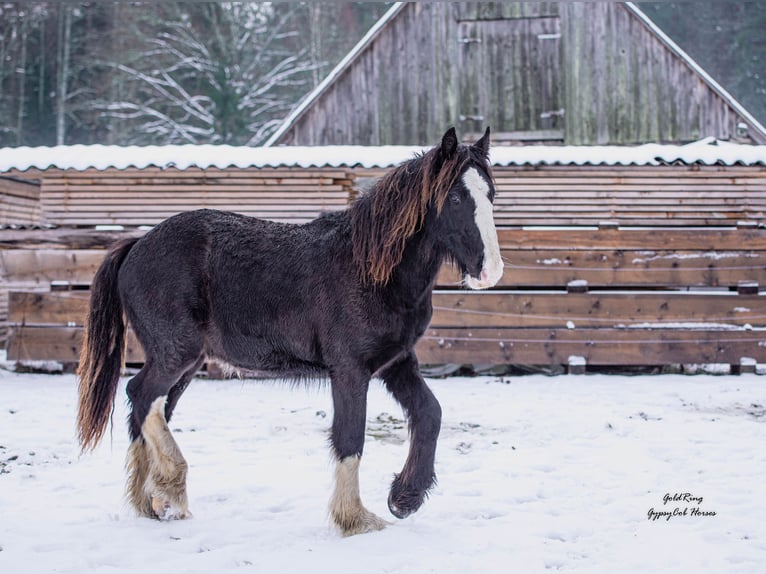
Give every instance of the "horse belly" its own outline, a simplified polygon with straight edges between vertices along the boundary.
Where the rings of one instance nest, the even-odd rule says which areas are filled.
[[[245,324],[230,324],[229,328],[222,329],[216,325],[212,325],[209,333],[208,354],[237,368],[286,376],[295,376],[316,374],[325,370],[311,337],[305,333],[282,333],[277,322],[264,325],[257,322]]]

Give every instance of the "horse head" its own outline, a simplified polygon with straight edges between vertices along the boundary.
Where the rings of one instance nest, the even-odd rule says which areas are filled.
[[[439,181],[446,182],[440,195],[444,198],[437,203],[432,216],[437,239],[445,253],[459,268],[465,284],[472,289],[484,289],[496,285],[504,271],[492,212],[495,192],[488,155],[490,129],[473,145],[459,145],[454,128],[450,128],[444,135],[438,150]]]

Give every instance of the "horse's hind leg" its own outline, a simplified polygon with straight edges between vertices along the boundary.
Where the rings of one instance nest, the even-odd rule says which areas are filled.
[[[167,423],[178,400],[202,362],[203,357],[199,356],[192,364],[168,376],[149,362],[128,385],[128,392],[133,408],[130,421],[132,441],[128,454],[128,475],[127,494],[130,501],[139,514],[160,519],[186,518],[190,516],[186,491],[186,477],[188,466],[169,428]]]
[[[417,510],[422,504],[429,490],[435,482],[434,462],[436,445],[441,425],[441,407],[420,374],[416,357],[412,354],[384,370],[381,375],[387,388],[403,408],[409,420],[410,448],[407,459],[402,471],[395,478],[391,487],[388,503],[391,513],[398,518],[404,518]]]
[[[333,522],[344,536],[348,536],[383,529],[388,523],[365,508],[361,501],[359,487],[359,467],[363,450],[366,419],[366,397],[369,381],[369,374],[335,373],[332,377],[332,392],[334,409],[331,436],[331,442],[336,461],[334,490],[330,503],[330,514]]]

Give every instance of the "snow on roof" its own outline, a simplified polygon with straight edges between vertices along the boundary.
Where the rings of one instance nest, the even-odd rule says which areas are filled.
[[[71,146],[0,148],[0,173],[13,170],[24,171],[31,169],[68,169],[80,171],[91,168],[100,170],[151,167],[184,169],[193,168],[334,167],[388,168],[408,159],[427,148],[419,146],[298,146],[252,147],[216,145],[126,146],[75,145]],[[719,141],[711,138],[685,145],[646,144],[638,146],[548,146],[494,147],[490,154],[493,164],[499,166],[544,165],[659,165],[673,163],[710,165],[766,165],[766,145],[745,145]]]

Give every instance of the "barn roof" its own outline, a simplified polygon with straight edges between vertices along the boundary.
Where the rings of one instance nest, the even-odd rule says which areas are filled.
[[[381,17],[358,43],[314,89],[304,97],[266,142],[266,146],[276,145],[282,136],[303,116],[346,70],[348,70],[364,51],[368,49],[383,29],[403,10],[408,2],[397,2]],[[645,14],[632,2],[622,2],[627,10],[641,21],[663,44],[690,68],[710,89],[721,97],[740,117],[747,125],[754,142],[766,143],[766,128],[726,90],[717,82],[690,56],[668,36]]]
[[[92,168],[96,170],[157,167],[162,168],[205,168],[341,167],[388,168],[408,159],[425,149],[419,146],[382,146],[250,147],[202,145],[138,146],[75,145],[69,146],[0,148],[0,172],[54,169],[84,170]],[[497,166],[554,165],[658,165],[679,163],[693,165],[766,165],[766,145],[745,145],[708,139],[684,145],[645,144],[638,146],[552,146],[494,147],[491,151],[491,161]]]
[[[357,58],[374,40],[380,32],[405,6],[407,2],[396,2],[370,29],[352,49],[308,95],[304,97],[266,142],[265,146],[274,145],[278,140],[303,114],[332,84]]]

